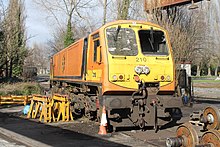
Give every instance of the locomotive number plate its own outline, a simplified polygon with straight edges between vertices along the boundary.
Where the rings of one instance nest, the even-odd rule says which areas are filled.
[[[136,57],[136,62],[147,62],[147,60],[144,56],[143,58]]]

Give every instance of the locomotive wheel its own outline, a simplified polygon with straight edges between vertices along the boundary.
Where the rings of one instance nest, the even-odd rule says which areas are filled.
[[[199,139],[196,131],[192,126],[190,123],[186,123],[178,127],[176,133],[178,138],[184,138],[182,139],[182,143],[181,147],[194,147],[199,144]]]
[[[204,145],[209,145],[215,147],[220,147],[220,132],[217,130],[210,130],[212,131],[205,132],[202,137],[201,139],[201,143]]]
[[[218,108],[214,106],[208,106],[203,112],[203,117],[207,118],[210,117],[211,117],[211,122],[206,124],[206,127],[208,130],[215,129],[217,130],[220,129],[220,112]]]

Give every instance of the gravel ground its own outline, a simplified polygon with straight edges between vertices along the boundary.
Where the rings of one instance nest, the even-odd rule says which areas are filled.
[[[195,87],[194,90],[194,95],[197,97],[213,98],[219,98],[220,100],[220,89],[218,88],[203,88]]]
[[[62,122],[46,124],[39,123],[38,120],[27,120],[21,112],[24,106],[17,107],[12,107],[6,108],[0,107],[0,132],[9,135],[6,137],[0,135],[0,146],[9,147],[23,147],[23,144],[19,143],[19,141],[23,142],[27,146],[45,147],[48,146],[83,146],[96,147],[107,146],[111,147],[113,146],[117,147],[126,146],[135,146],[140,147],[144,146],[148,147],[165,146],[165,139],[168,137],[175,136],[175,132],[178,125],[189,120],[189,114],[193,111],[189,109],[183,111],[187,112],[182,121],[175,125],[159,131],[156,135],[153,130],[148,130],[144,132],[137,130],[132,130],[131,128],[127,130],[122,130],[118,132],[112,133],[111,136],[104,137],[96,135],[99,128],[99,124],[95,122],[90,121],[85,118],[80,119],[69,122]],[[220,82],[218,83],[196,83],[194,89],[195,96],[198,97],[214,98],[216,99],[220,98]],[[193,110],[201,110],[209,104],[195,104]]]
[[[135,138],[129,136],[119,132],[115,133],[110,136],[101,136],[97,135],[99,124],[95,122],[89,121],[86,119],[81,119],[73,121],[67,122],[62,122],[46,124],[38,122],[38,119],[32,120],[27,120],[21,113],[23,106],[16,107],[6,108],[0,109],[0,132],[7,135],[9,139],[20,141],[27,146],[39,147],[46,147],[53,146],[57,147],[70,146],[85,147],[83,146],[90,147],[101,147],[105,146],[110,147],[135,146],[142,147],[142,146],[153,147],[145,142]]]
[[[19,145],[22,143],[18,143],[13,140],[9,139],[6,137],[2,135],[0,135],[0,147],[26,147],[23,145]]]
[[[209,82],[205,83],[206,82],[199,83],[195,83],[194,86],[194,94],[196,97],[209,98],[219,98],[220,100],[220,80],[219,82],[211,83],[212,82],[208,83]]]

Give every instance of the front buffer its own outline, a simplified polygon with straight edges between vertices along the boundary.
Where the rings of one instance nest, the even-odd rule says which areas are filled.
[[[158,87],[147,87],[148,84],[140,82],[138,90],[132,93],[132,95],[107,95],[103,96],[104,104],[106,107],[109,122],[114,131],[118,127],[125,127],[138,126],[144,130],[146,126],[153,126],[156,132],[160,126],[164,125],[172,121],[175,122],[182,117],[182,113],[180,107],[182,104],[181,98],[174,97],[169,95],[157,95],[158,91]]]

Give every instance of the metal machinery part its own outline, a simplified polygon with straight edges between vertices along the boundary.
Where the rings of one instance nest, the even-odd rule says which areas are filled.
[[[179,88],[179,92],[178,94],[182,97],[182,101],[184,106],[192,106],[193,102],[192,104],[193,97],[192,93],[193,93],[192,91],[193,87],[192,89],[193,85],[192,87],[192,81],[191,77],[189,77],[186,71],[186,69],[182,69],[180,70],[179,71],[178,84]]]
[[[142,130],[145,126],[144,113],[146,105],[146,99],[148,95],[148,90],[147,92],[145,84],[141,82],[138,91],[134,92],[132,95],[132,101],[131,99],[133,106],[131,109],[131,111],[133,111],[133,107],[136,105],[138,105],[139,114],[138,123],[139,126]],[[138,94],[142,94],[142,96],[134,96]]]
[[[138,106],[138,114],[139,116],[137,120],[133,121],[134,122],[142,129],[144,129],[144,128],[148,122],[147,121],[145,118],[146,113],[150,113],[150,108],[152,108],[152,115],[154,128],[155,132],[157,132],[159,128],[158,123],[158,107],[161,106],[160,101],[160,99],[156,97],[156,93],[158,92],[157,88],[152,88],[152,87],[148,89],[147,85],[143,82],[141,81],[139,85],[139,87],[138,91],[134,92],[131,99],[132,103],[131,111],[133,112],[134,107]]]
[[[201,143],[203,146],[216,147],[220,147],[220,134],[219,130],[213,130],[205,132],[201,138]]]
[[[216,129],[216,130],[220,129],[220,112],[218,108],[214,106],[209,106],[205,108],[203,112],[203,114],[200,119],[200,122],[204,123],[204,129],[213,130],[211,129]]]
[[[199,138],[196,131],[192,126],[190,123],[187,123],[183,124],[178,127],[176,132],[177,136],[178,137],[172,138],[167,138],[166,142],[166,146],[169,147],[194,147],[198,145],[199,143]]]

